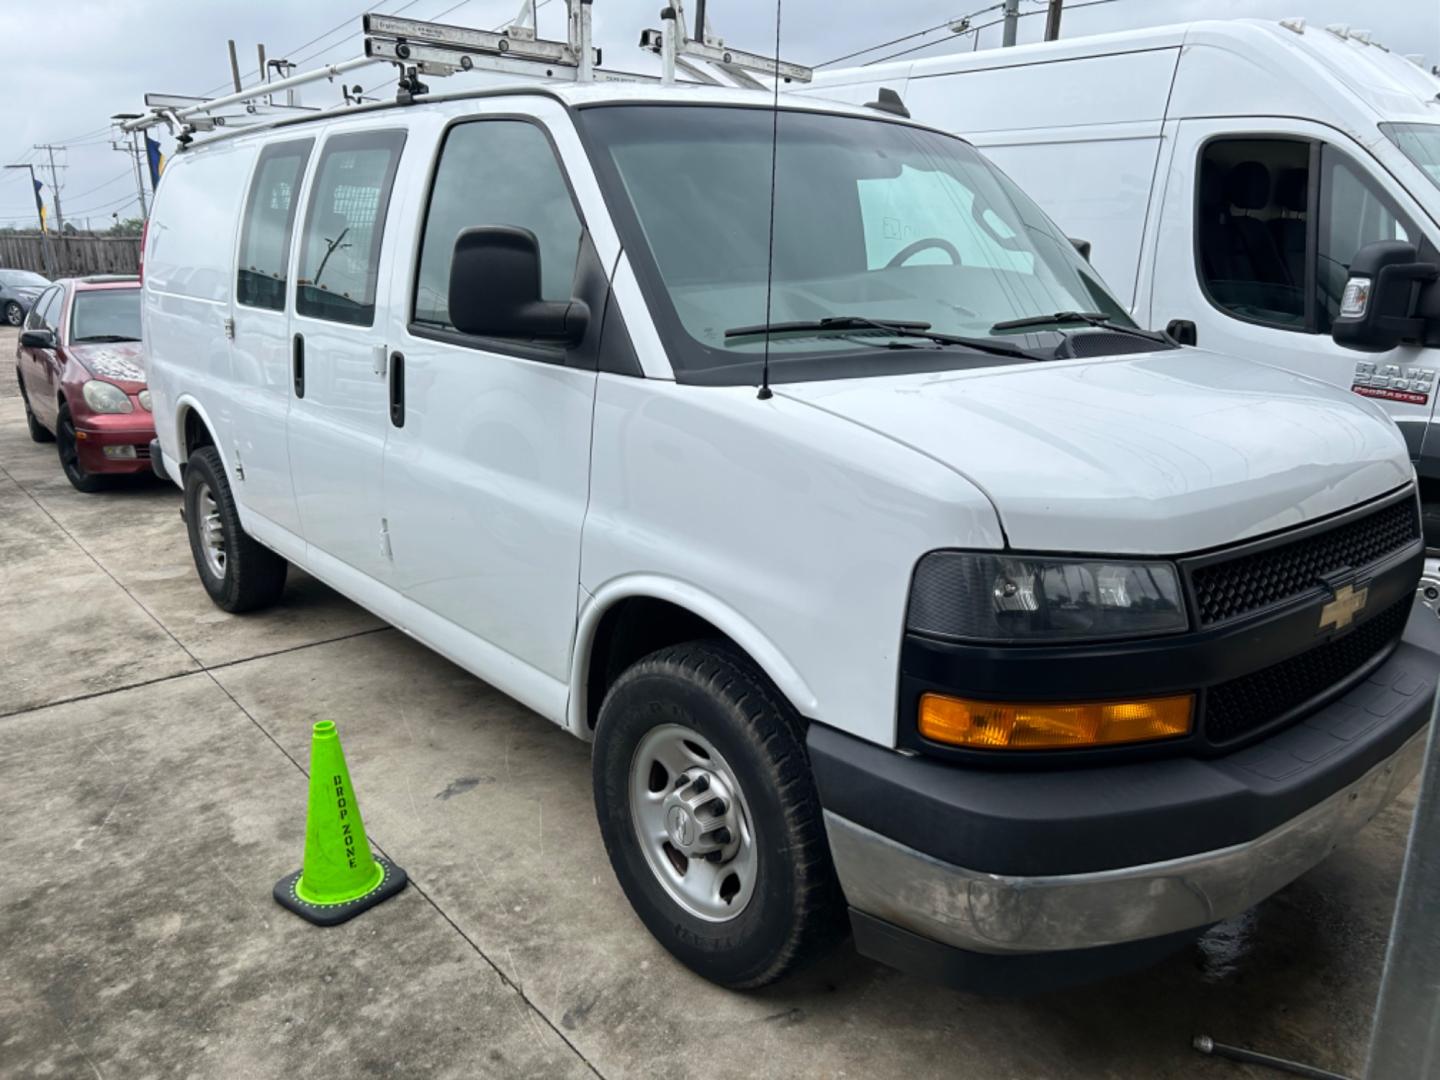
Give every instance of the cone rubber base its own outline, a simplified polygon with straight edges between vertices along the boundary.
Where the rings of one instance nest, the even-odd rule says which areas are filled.
[[[296,871],[277,882],[273,891],[274,898],[282,907],[319,926],[333,926],[345,922],[401,892],[406,886],[408,879],[406,872],[383,857],[376,856],[375,860],[385,871],[381,881],[374,889],[360,897],[343,903],[322,905],[309,903],[298,896],[295,887],[303,871]]]

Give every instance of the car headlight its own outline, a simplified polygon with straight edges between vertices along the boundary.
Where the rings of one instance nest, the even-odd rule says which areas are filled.
[[[101,380],[90,380],[83,384],[82,392],[84,399],[91,409],[98,413],[128,413],[133,411],[133,405],[123,390],[111,383]]]
[[[990,642],[1041,642],[1135,637],[1180,632],[1188,626],[1177,569],[1169,562],[1098,560],[988,553],[940,551],[925,556],[916,567],[907,620],[908,630],[937,637]]]
[[[149,412],[153,411],[150,392],[147,388],[141,390],[137,396],[141,406],[145,411]]]

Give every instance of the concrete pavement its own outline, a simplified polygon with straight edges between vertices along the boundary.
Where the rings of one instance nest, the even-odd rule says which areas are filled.
[[[174,488],[145,480],[90,497],[68,487],[50,447],[28,441],[10,367],[14,335],[0,333],[0,862],[0,1076],[343,1075],[694,1077],[1168,1077],[1264,1075],[1194,1055],[1188,1041],[1199,1032],[1354,1074],[1360,1071],[1414,792],[1316,871],[1155,970],[1082,990],[1025,1001],[986,999],[942,990],[859,959],[848,943],[814,970],[754,995],[733,995],[693,977],[649,938],[616,887],[593,819],[587,747],[298,572],[279,608],[240,618],[217,611],[195,578]],[[321,717],[338,721],[371,840],[412,875],[403,895],[336,930],[315,929],[274,905],[269,888],[301,859],[309,725]]]

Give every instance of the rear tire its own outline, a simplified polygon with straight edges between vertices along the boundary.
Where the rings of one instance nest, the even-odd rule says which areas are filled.
[[[86,471],[80,462],[76,429],[67,403],[61,404],[57,418],[57,429],[55,435],[58,455],[62,469],[67,479],[76,490],[86,494],[102,491],[109,485],[108,477]]]
[[[238,512],[220,456],[213,447],[205,447],[191,454],[185,470],[184,507],[191,549],[199,577],[215,604],[227,612],[238,613],[269,607],[283,594],[288,568],[287,561],[247,535],[241,527]]]
[[[34,443],[48,443],[54,441],[55,436],[39,422],[32,411],[22,378],[19,382],[20,394],[24,408],[25,418],[29,435]]]
[[[606,695],[597,723],[592,769],[597,815],[609,857],[622,889],[646,927],[677,959],[705,978],[732,989],[752,989],[776,981],[834,945],[844,933],[844,905],[832,865],[799,717],[760,671],[722,642],[694,642],[658,650],[625,670]],[[676,802],[694,808],[676,816]]]

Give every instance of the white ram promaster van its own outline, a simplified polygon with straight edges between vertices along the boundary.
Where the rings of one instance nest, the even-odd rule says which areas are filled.
[[[1440,547],[1440,432],[1433,428],[1440,345],[1440,289],[1431,288],[1440,245],[1440,82],[1411,60],[1343,27],[1324,29],[1298,19],[1277,23],[1246,20],[1203,22],[824,73],[805,91],[860,103],[888,87],[916,119],[965,136],[1028,192],[1069,235],[1091,242],[1094,265],[1136,321],[1217,351],[1279,365],[1380,400],[1399,425],[1418,469],[1428,543]],[[1369,244],[1409,244],[1373,251],[1389,265],[1407,264],[1389,314],[1429,316],[1332,341],[1330,334],[1358,253]]]
[[[732,988],[773,981],[852,925],[859,950],[904,968],[979,987],[1064,980],[1147,961],[1284,886],[1362,826],[1414,775],[1440,659],[1402,640],[1423,558],[1413,473],[1402,437],[1374,404],[1291,372],[1178,346],[1133,324],[1060,230],[962,139],[870,108],[710,87],[609,82],[428,94],[213,138],[175,154],[160,185],[144,251],[144,328],[162,471],[180,484],[199,577],[221,608],[234,612],[275,602],[294,563],[593,745],[595,807],[618,880],[645,924],[684,964]],[[1106,312],[1095,324],[1054,319],[1072,310]]]

